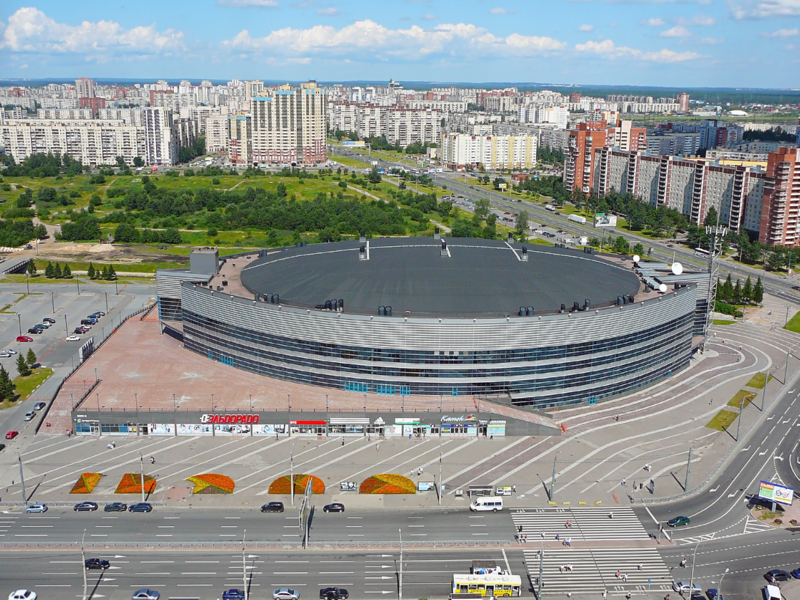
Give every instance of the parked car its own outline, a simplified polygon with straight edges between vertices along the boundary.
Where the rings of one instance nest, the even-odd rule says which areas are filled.
[[[97,323],[97,320],[92,318],[93,319],[82,319],[80,323],[82,324],[80,325],[92,325]]]
[[[4,352],[13,355],[17,355],[17,351],[9,348],[10,349],[6,349],[2,351]]]
[[[27,329],[27,333],[32,334],[41,334],[42,332],[42,330],[34,327]],[[28,340],[24,340],[22,341],[26,341]],[[33,339],[29,340],[32,341],[32,340]],[[19,342],[19,337],[18,340]]]
[[[9,353],[4,351],[2,352],[0,352],[0,358],[9,358],[13,355]]]
[[[787,572],[783,570],[779,569],[773,569],[766,573],[764,577],[768,582],[772,584],[783,581],[788,581],[792,579],[792,576]]]
[[[123,512],[127,511],[127,504],[120,502],[113,502],[104,506],[104,512]]]
[[[160,594],[158,591],[144,588],[146,589],[141,589],[133,593],[132,600],[160,600]]]
[[[230,589],[223,592],[222,599],[225,600],[244,600],[246,596],[244,590],[234,589]]]
[[[344,512],[346,507],[341,503],[332,503],[323,507],[323,512],[327,513],[332,512]]]
[[[36,413],[33,411],[28,411],[24,416],[24,420],[27,421],[31,421],[34,417]]]
[[[19,342],[33,342],[33,340],[30,336],[21,335],[16,337],[16,341]]]
[[[792,577],[796,579],[800,579],[800,568],[798,568],[791,571],[791,573]]]
[[[36,600],[38,595],[34,592],[29,590],[22,589],[12,592],[8,597],[9,600]]]
[[[66,341],[79,341],[82,339],[77,335],[71,335],[66,338]]]
[[[671,527],[675,527],[687,525],[690,523],[690,518],[685,516],[678,516],[669,520],[666,524]]]
[[[46,504],[40,503],[35,503],[25,508],[27,513],[42,513],[47,512],[48,508]]]
[[[9,440],[13,440],[14,438],[18,436],[19,432],[14,430],[13,430],[6,432],[5,439]]]
[[[105,313],[101,311],[96,311],[96,312],[89,315],[88,318],[98,319],[98,321],[101,317],[105,316]]]
[[[108,560],[96,558],[90,558],[85,560],[85,568],[88,570],[94,570],[99,569],[104,570],[110,568],[110,563]]]
[[[719,591],[716,589],[712,588],[705,591],[708,598],[708,600],[724,600],[724,597],[723,597],[719,595]]]
[[[39,411],[44,409],[48,405],[44,402],[38,402],[34,405],[33,409],[36,411]]]
[[[674,582],[672,586],[673,590],[682,594],[689,592],[690,586],[688,582]],[[697,583],[693,583],[691,587],[693,592],[698,592],[702,593],[702,589]]]
[[[319,596],[321,600],[345,600],[349,598],[349,593],[347,589],[333,587],[325,588],[320,590],[320,594]]]
[[[50,329],[48,328],[52,325],[49,323],[43,322],[33,326],[40,329]]]
[[[46,317],[42,319],[42,321],[51,324],[55,324],[55,319],[48,317]]]
[[[290,588],[279,588],[274,590],[272,596],[274,600],[299,600],[300,596],[299,592],[296,591]]]
[[[148,513],[152,511],[152,504],[144,502],[146,503],[138,503],[130,506],[128,509],[129,512],[146,512]]]
[[[280,513],[284,512],[284,506],[282,502],[271,502],[264,505],[260,509],[262,513]]]
[[[79,503],[74,506],[74,511],[90,511],[88,512],[94,511],[98,509],[98,505],[93,502],[86,501]]]
[[[0,451],[4,450],[6,446],[5,444],[0,443]]]

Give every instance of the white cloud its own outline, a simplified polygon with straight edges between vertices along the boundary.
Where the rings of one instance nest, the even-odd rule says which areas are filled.
[[[352,52],[368,50],[375,55],[388,55],[394,58],[417,59],[435,54],[468,55],[471,51],[482,54],[525,56],[539,55],[564,49],[568,44],[549,37],[512,34],[505,37],[496,36],[485,29],[471,24],[440,24],[429,30],[415,25],[407,29],[390,29],[371,20],[362,20],[339,29],[330,26],[318,25],[305,29],[285,28],[273,31],[264,37],[252,38],[248,30],[243,30],[233,38],[222,43],[223,47],[236,52],[265,52],[296,56],[321,53],[339,56]]]
[[[724,43],[725,40],[723,38],[705,37],[699,39],[698,42],[705,45],[718,45]]]
[[[265,7],[270,8],[279,6],[279,2],[276,0],[218,0],[217,4],[221,6],[238,7],[256,7],[263,8]]]
[[[430,14],[426,14],[421,17],[421,20],[426,21],[430,21],[437,20],[439,17],[437,15],[428,13]]]
[[[699,58],[699,54],[692,52],[688,52],[678,53],[671,50],[665,49],[655,52],[645,52],[633,48],[621,46],[616,46],[612,40],[607,39],[600,42],[590,41],[584,44],[576,44],[575,49],[580,53],[587,53],[599,55],[609,58],[621,58],[628,57],[645,61],[669,63],[674,62],[680,62]]]
[[[679,24],[683,25],[694,26],[712,26],[716,24],[715,19],[709,16],[705,15],[696,15],[688,19],[682,18],[679,19]]]
[[[691,36],[691,32],[685,27],[679,25],[664,31],[659,34],[662,37],[687,37]]]
[[[337,16],[341,14],[339,10],[334,7],[329,7],[317,10],[317,14],[324,16]]]
[[[508,14],[513,12],[517,12],[514,10],[510,11],[507,9],[503,7],[495,7],[490,10],[490,14],[499,15],[503,15]]]
[[[594,30],[593,26],[589,24],[583,24],[579,27],[579,31],[586,32],[590,32]]]
[[[762,32],[760,35],[764,37],[776,37],[780,38],[791,37],[795,36],[800,35],[800,31],[798,28],[788,29],[783,28],[773,32]]]
[[[649,18],[651,19],[641,21],[642,25],[653,27],[659,27],[664,25],[665,21],[660,18]]]
[[[84,21],[77,25],[70,25],[57,22],[36,8],[28,7],[19,9],[11,15],[0,40],[0,48],[18,52],[35,53],[83,53],[91,60],[105,61],[116,55],[135,54],[139,56],[163,54],[183,48],[183,33],[172,29],[158,32],[153,25],[125,29],[118,23],[110,21],[100,21],[96,22]]]
[[[743,5],[729,0],[733,14],[736,19],[755,19],[762,18],[793,17],[800,16],[800,0],[747,0]]]

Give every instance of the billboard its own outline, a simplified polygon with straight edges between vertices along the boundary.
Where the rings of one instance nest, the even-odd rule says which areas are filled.
[[[355,141],[350,140],[346,141],[343,141],[342,144],[343,147],[365,147],[365,142],[363,141]]]
[[[781,485],[769,482],[761,481],[759,487],[758,497],[768,501],[791,505],[793,500],[793,488],[786,487]]]
[[[617,223],[617,216],[604,213],[596,213],[594,217],[594,227],[616,227]]]

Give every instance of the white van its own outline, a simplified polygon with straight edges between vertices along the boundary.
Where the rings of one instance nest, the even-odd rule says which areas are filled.
[[[491,496],[477,497],[470,505],[470,510],[474,512],[479,511],[491,511],[496,512],[503,509],[503,500],[501,497]]]

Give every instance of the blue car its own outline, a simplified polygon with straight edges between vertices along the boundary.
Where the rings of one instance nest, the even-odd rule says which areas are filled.
[[[144,512],[148,513],[152,511],[152,505],[148,503],[139,503],[132,505],[128,508],[129,512]]]
[[[223,600],[245,600],[245,593],[243,590],[233,589],[229,589],[231,590],[224,591],[222,596]]]
[[[800,579],[800,568],[796,569],[795,569],[790,572],[793,578],[798,579]]]

